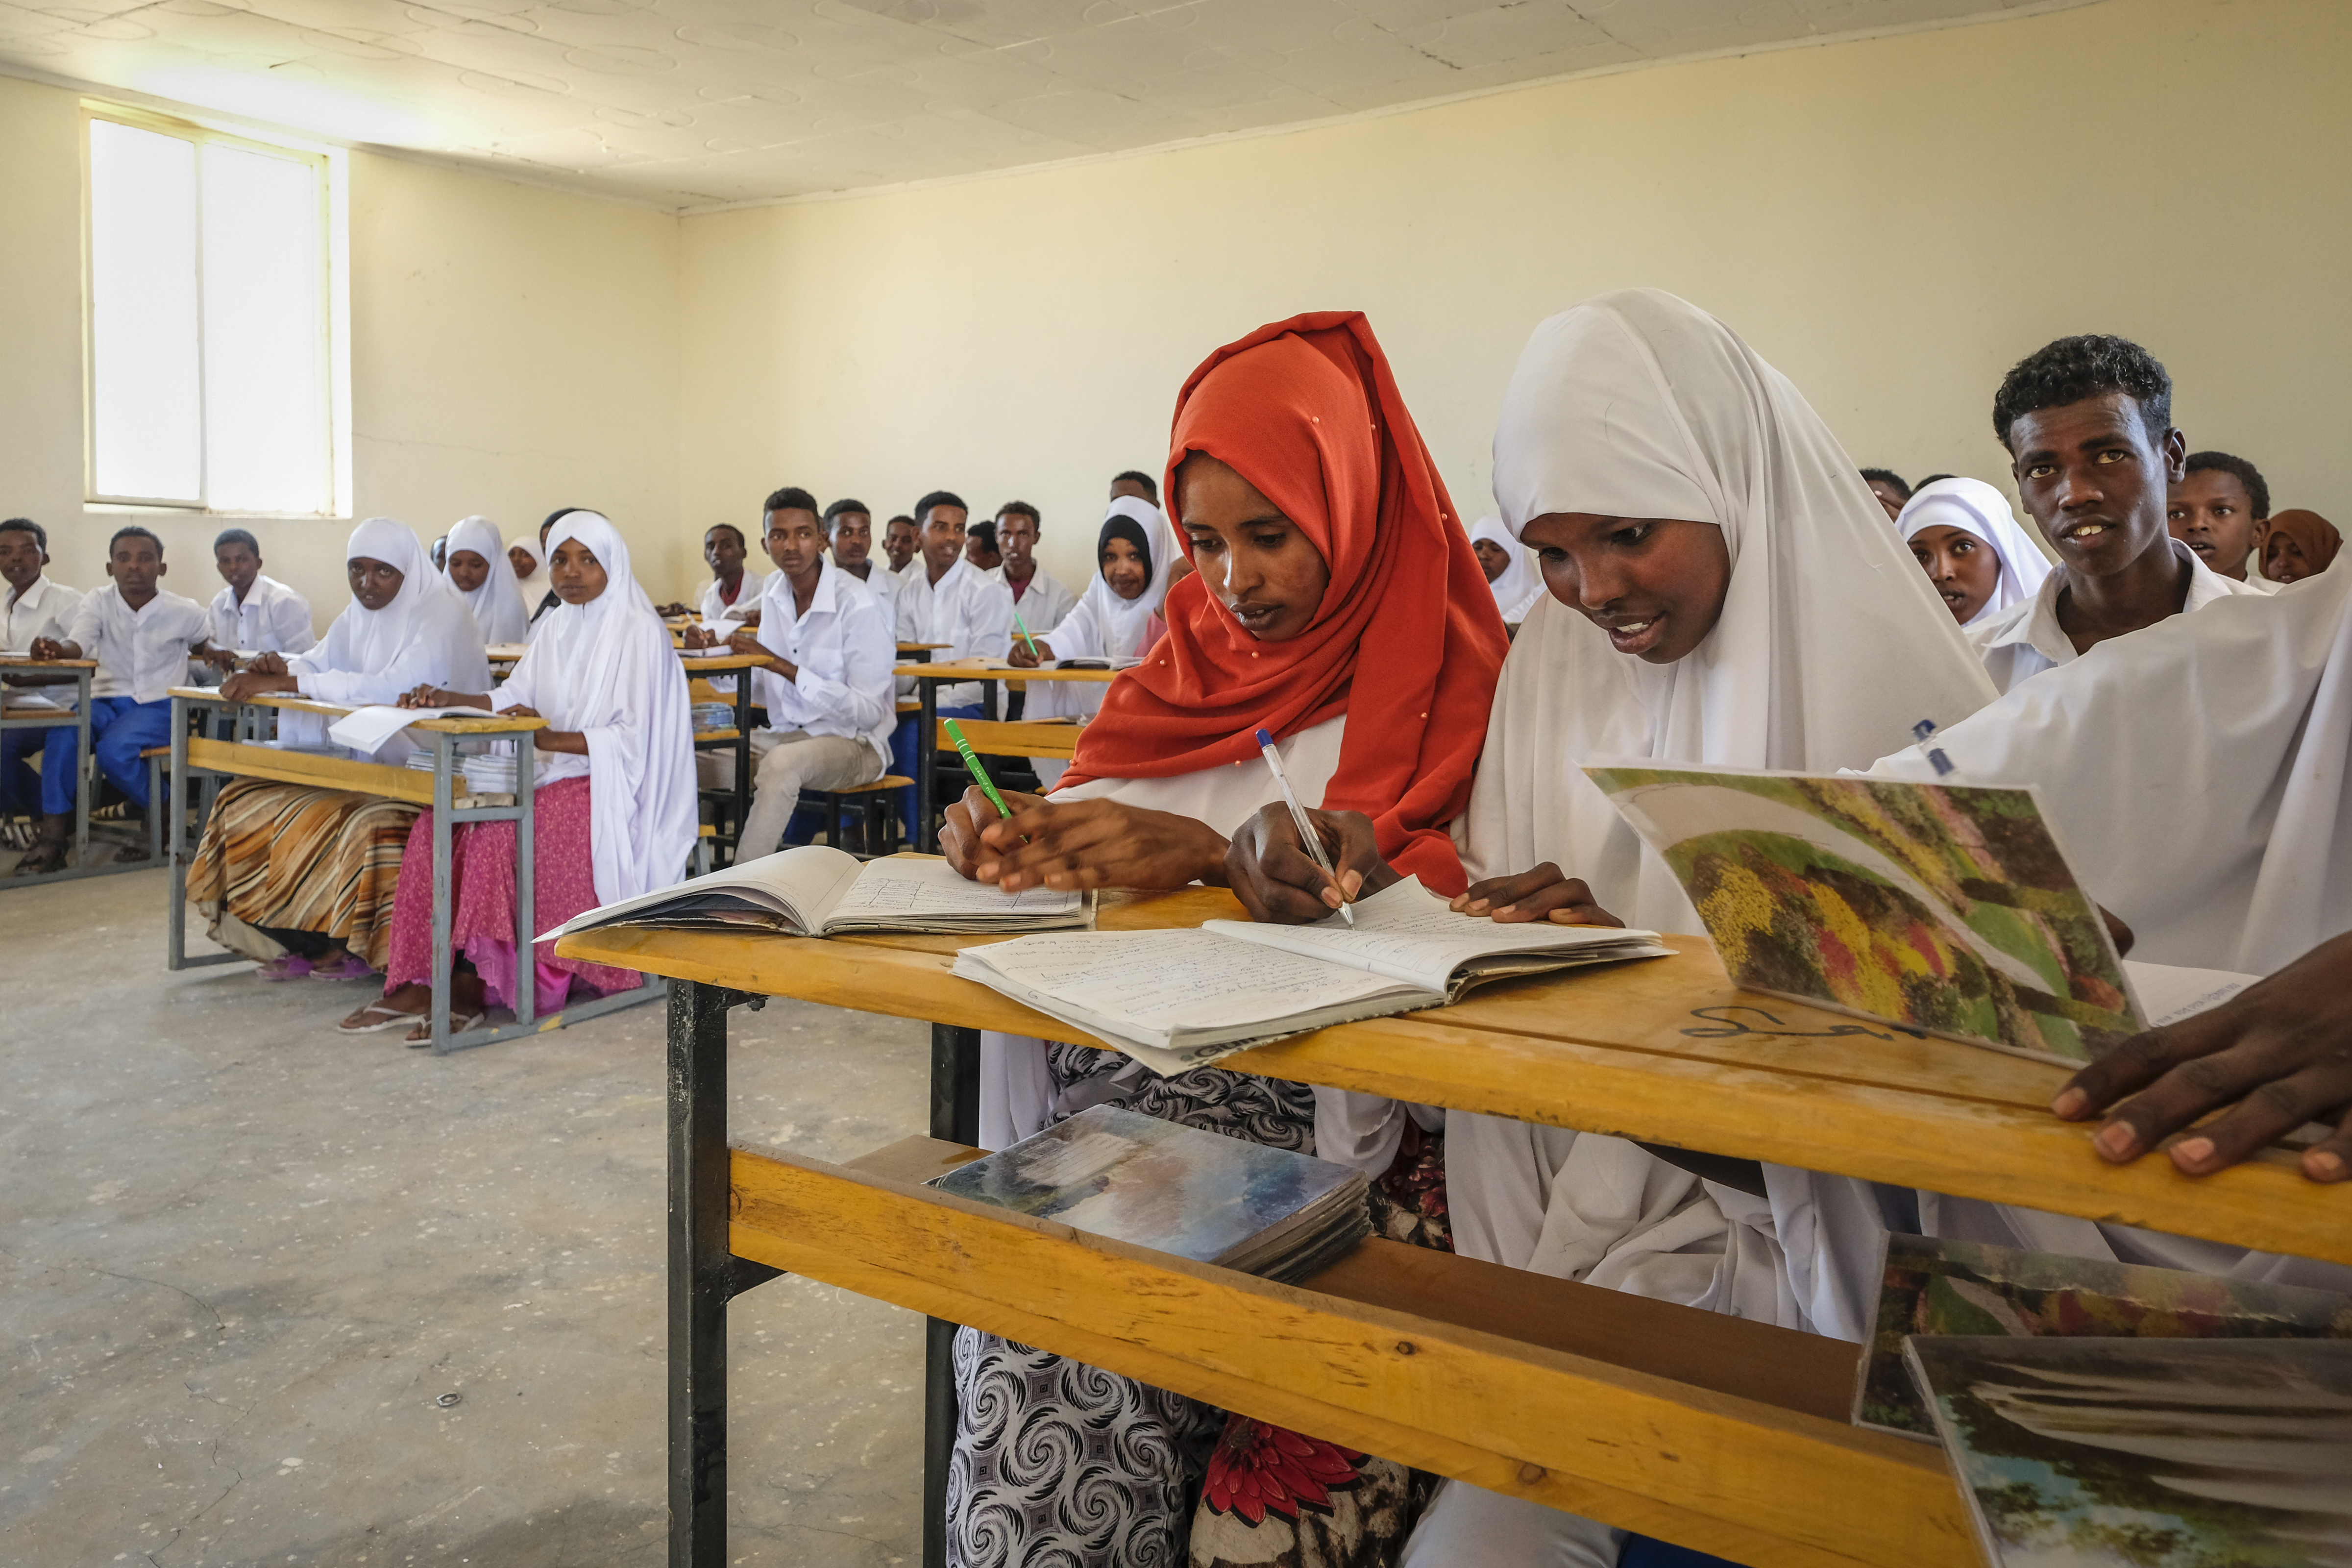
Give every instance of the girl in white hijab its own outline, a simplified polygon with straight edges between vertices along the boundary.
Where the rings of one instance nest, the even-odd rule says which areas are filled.
[[[400,803],[340,791],[239,778],[226,785],[212,810],[189,879],[188,897],[208,919],[215,941],[263,961],[262,978],[362,979],[385,963],[395,882],[415,809]],[[480,633],[412,531],[389,518],[362,521],[350,537],[346,561],[353,596],[319,645],[289,658],[268,653],[223,684],[228,699],[289,692],[342,706],[391,702],[420,683],[488,687],[488,670]],[[325,716],[287,711],[279,716],[279,744],[317,748],[325,744]],[[403,732],[385,742],[373,759],[399,763],[415,748]]]
[[[1076,605],[1055,628],[1037,634],[1037,658],[1124,658],[1140,655],[1150,621],[1163,604],[1175,565],[1185,559],[1173,531],[1160,509],[1138,497],[1119,497],[1111,500],[1098,536],[1097,570]],[[1106,686],[1091,683],[1039,680],[1029,685],[1024,709],[1024,719],[1089,718],[1100,708]],[[1140,561],[1140,584],[1130,595],[1112,586],[1103,565],[1113,559],[1115,542]],[[1033,758],[1042,785],[1049,791],[1068,765],[1065,761]],[[1028,648],[1016,638],[1010,657],[1016,665],[1029,662]],[[1132,584],[1137,561],[1121,554],[1121,576]]]
[[[1551,594],[1533,607],[1504,664],[1467,822],[1468,909],[1523,920],[1595,902],[1636,925],[1695,935],[1705,931],[1673,876],[1579,769],[1594,757],[1827,772],[1882,754],[1921,718],[1951,724],[1993,698],[1980,666],[1845,454],[1798,391],[1726,326],[1684,300],[1652,289],[1602,295],[1540,324],[1507,388],[1495,443],[1496,495],[1512,536],[1538,546]],[[1701,1180],[1622,1139],[1451,1111],[1445,1117],[1448,1198],[1456,1250],[1479,1258],[1805,1330],[1860,1337],[1855,1310],[1821,1288],[1811,1262],[1821,1203],[1866,1202],[1864,1188],[1811,1187],[1767,1168],[1768,1197]],[[1412,1538],[1408,1564],[1466,1561],[1612,1563],[1622,1532],[1475,1488],[1449,1482]],[[1368,1126],[1382,1102],[1318,1090],[1318,1149],[1383,1146]],[[1660,574],[1668,561],[1698,564],[1679,579]]]
[[[535,626],[539,618],[539,609],[552,588],[547,563],[548,552],[552,547],[542,545],[536,531],[527,531],[509,541],[507,549],[511,569],[517,574],[517,595],[523,607],[527,626]],[[519,552],[525,559],[519,561],[514,558]]]
[[[535,921],[545,930],[601,903],[634,897],[680,879],[697,836],[698,813],[687,680],[664,626],[631,573],[628,548],[609,521],[594,512],[572,511],[556,521],[548,542],[561,605],[545,617],[522,660],[494,697],[425,689],[403,700],[419,706],[466,705],[545,718],[551,728],[536,733]],[[492,1004],[510,1002],[521,985],[513,925],[514,837],[511,824],[461,826],[453,841],[453,941],[475,967],[452,997],[453,1026],[471,1026]],[[430,1009],[431,920],[427,897],[402,897],[394,916],[384,1001],[373,1011],[405,1018]],[[534,952],[537,1005],[542,1016],[561,1010],[574,979],[603,994],[641,984],[637,973],[554,957],[542,948]],[[421,822],[410,841],[404,886],[430,889],[430,824]]]
[[[448,533],[445,569],[453,589],[470,609],[487,644],[510,644],[524,641],[530,622],[512,567],[506,558],[497,529],[488,519],[476,514],[461,521]],[[459,560],[469,554],[473,561]]]
[[[1951,478],[1923,486],[1903,508],[1894,525],[1963,627],[1981,623],[2035,594],[2055,567],[2016,521],[2004,497],[1992,486],[1972,479]]]
[[[1515,626],[1522,623],[1546,592],[1533,552],[1518,542],[1494,514],[1479,519],[1471,531],[1472,544],[1486,574],[1489,586],[1506,625]]]

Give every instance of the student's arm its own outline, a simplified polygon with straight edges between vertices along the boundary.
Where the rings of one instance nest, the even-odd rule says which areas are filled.
[[[2334,1123],[2334,1133],[2302,1152],[2300,1169],[2312,1180],[2333,1183],[2352,1177],[2352,932],[2334,938],[2214,1009],[2136,1037],[2073,1077],[2053,1103],[2053,1112],[2070,1121],[2106,1113],[2093,1143],[2111,1162],[2128,1163],[2219,1108],[2228,1110],[2165,1146],[2174,1166],[2189,1175],[2205,1175],[2242,1161],[2280,1136],[2315,1120]]]
[[[803,665],[791,676],[803,700],[821,710],[839,715],[859,732],[871,732],[882,727],[886,714],[895,713],[895,689],[891,672],[897,658],[888,607],[869,596],[844,591],[838,599],[842,608],[837,617],[842,656],[840,679],[828,678],[811,666]]]
[[[1013,816],[1000,819],[982,790],[968,788],[963,801],[950,807],[940,837],[943,851],[962,875],[1015,892],[1041,886],[1065,891],[1112,887],[1164,890],[1192,884],[1223,885],[1227,840],[1193,818],[1098,799],[1056,805],[1035,796],[1006,794]]]
[[[313,628],[311,611],[307,600],[289,590],[275,600],[269,609],[271,629],[282,653],[299,655],[316,646],[318,640]]]
[[[1402,879],[1380,855],[1372,820],[1362,813],[1312,810],[1308,813],[1339,879],[1336,888],[1308,855],[1286,805],[1276,803],[1264,807],[1237,832],[1225,858],[1226,880],[1255,921],[1276,923],[1307,923],[1327,917],[1343,902],[1380,890]]]
[[[1555,863],[1546,862],[1528,872],[1475,882],[1451,903],[1455,910],[1477,916],[1489,916],[1500,923],[1521,923],[1548,919],[1555,923],[1622,927],[1624,922],[1600,907],[1588,886],[1580,879],[1568,878]]]

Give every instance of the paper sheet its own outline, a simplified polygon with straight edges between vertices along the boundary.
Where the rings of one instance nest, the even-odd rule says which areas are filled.
[[[1042,934],[963,952],[1013,982],[1161,1037],[1179,1029],[1211,1030],[1270,1022],[1395,991],[1396,981],[1336,967],[1326,961],[1232,940],[1204,930]]]
[[[366,754],[374,754],[392,738],[416,721],[441,717],[457,711],[480,715],[483,710],[425,708],[406,709],[387,705],[373,705],[357,708],[328,726],[327,738],[335,743]]]
[[[1083,906],[1083,893],[1038,888],[1009,896],[995,887],[965,879],[944,860],[887,858],[868,861],[826,917],[828,923],[849,920],[870,920],[928,916],[981,914],[1026,915],[1071,913]]]

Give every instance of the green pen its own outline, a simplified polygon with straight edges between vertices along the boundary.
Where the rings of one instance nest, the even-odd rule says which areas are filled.
[[[1015,627],[1027,646],[1034,658],[1040,658],[1037,643],[1025,626],[1016,607],[1013,612],[1013,621]]]
[[[1003,818],[1009,820],[1013,814],[995,786],[975,752],[954,719],[946,719],[941,723],[960,753],[968,772]]]

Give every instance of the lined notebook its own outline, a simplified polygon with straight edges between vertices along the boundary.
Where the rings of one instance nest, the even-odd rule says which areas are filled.
[[[1295,1281],[1318,1271],[1370,1234],[1367,1177],[1347,1166],[1108,1106],[1095,1106],[1005,1149],[933,1178],[929,1184],[955,1195],[1065,1224],[1076,1229],[1281,1281]]]
[[[1234,1051],[1334,1024],[1444,1005],[1483,980],[1669,953],[1652,931],[1534,923],[1510,926],[1457,913],[1411,877],[1356,904],[1352,929],[1336,915],[1305,927],[1215,920],[1192,930],[1036,936],[960,951],[954,971],[1111,1044],[1163,1074],[1180,1072]]]
[[[586,911],[540,940],[609,926],[641,926],[687,930],[755,930],[809,936],[894,932],[972,933],[1091,927],[1095,912],[1086,894],[1038,889],[1009,895],[992,885],[966,880],[939,857],[892,857],[865,861],[828,846],[803,846],[684,881],[673,887]]]

